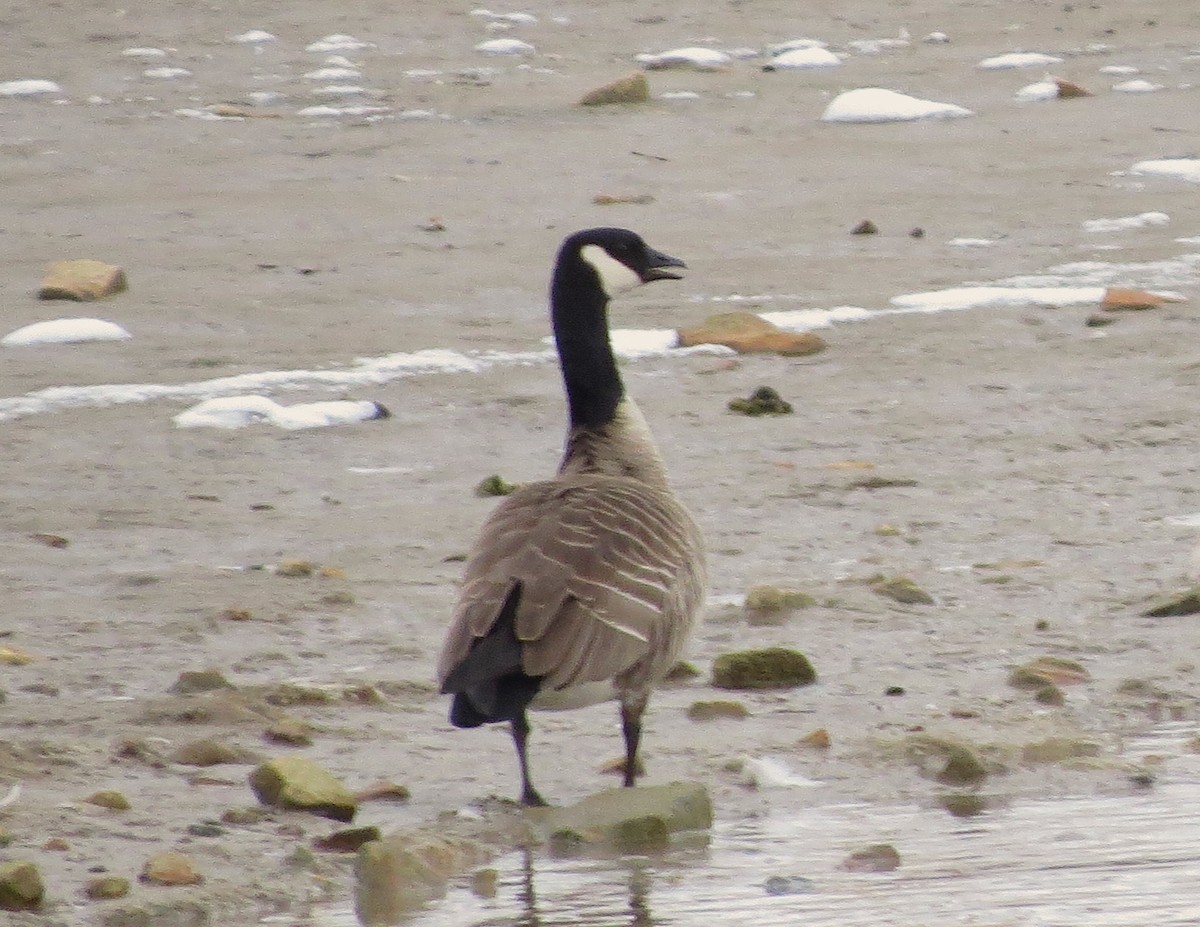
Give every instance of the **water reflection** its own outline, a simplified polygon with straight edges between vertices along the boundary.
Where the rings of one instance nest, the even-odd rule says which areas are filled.
[[[1193,927],[1200,922],[1200,756],[1170,749],[1171,771],[1152,787],[1116,795],[1025,800],[977,809],[961,817],[935,806],[828,805],[754,820],[717,823],[707,847],[682,847],[654,857],[555,858],[544,852],[515,852],[499,859],[496,897],[478,898],[462,883],[410,923],[420,927],[658,927],[712,924],[753,927],[867,927],[951,924],[1077,927]],[[901,867],[886,873],[850,873],[840,865],[851,851],[880,842],[892,843],[900,853]],[[339,916],[320,923],[350,927],[353,918]],[[777,891],[780,886],[803,886],[803,890]]]

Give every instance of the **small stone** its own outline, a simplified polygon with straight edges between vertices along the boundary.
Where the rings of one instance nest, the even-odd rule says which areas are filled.
[[[974,792],[952,792],[939,796],[939,802],[944,809],[954,817],[967,818],[980,815],[987,809],[988,801],[986,797]]]
[[[612,828],[611,841],[615,849],[620,853],[635,854],[665,850],[670,845],[670,834],[666,821],[661,817],[653,814],[621,821]]]
[[[609,789],[592,795],[571,806],[541,809],[529,814],[530,823],[545,837],[565,831],[575,833],[586,844],[611,844],[639,833],[656,841],[664,829],[668,833],[691,830],[705,830],[712,826],[712,805],[706,789],[698,783],[676,782],[668,785]],[[655,823],[648,823],[649,818],[657,819]]]
[[[1027,744],[1022,750],[1022,761],[1029,765],[1058,764],[1080,759],[1091,759],[1100,755],[1101,749],[1098,743],[1082,739],[1052,737],[1044,740]]]
[[[908,234],[912,239],[923,239],[926,233],[924,229],[920,227],[913,227]]]
[[[222,813],[220,820],[224,823],[237,826],[251,825],[260,823],[271,818],[271,813],[268,809],[260,807],[247,807],[243,808],[231,808]]]
[[[212,669],[200,671],[183,671],[169,689],[173,694],[187,695],[234,688],[219,670]]]
[[[649,194],[630,194],[616,195],[603,193],[594,195],[592,200],[593,204],[605,206],[610,205],[647,205],[654,202],[654,197]]]
[[[855,235],[876,235],[879,231],[877,225],[869,219],[864,219],[851,230],[850,234]]]
[[[1173,617],[1190,615],[1200,612],[1200,586],[1196,586],[1182,592],[1162,598],[1141,613],[1146,617]]]
[[[945,765],[941,771],[936,777],[940,782],[950,785],[963,785],[975,783],[984,779],[987,774],[987,769],[980,759],[970,749],[963,746],[959,746],[949,752]]]
[[[1034,695],[1035,702],[1050,706],[1059,707],[1065,704],[1065,697],[1063,691],[1057,686],[1052,684],[1048,684],[1038,689]]]
[[[130,892],[131,882],[126,878],[114,876],[104,876],[87,881],[84,890],[86,897],[93,900],[110,900],[124,897]]]
[[[585,94],[579,101],[580,106],[594,106],[642,103],[648,101],[650,94],[648,80],[642,72],[636,72],[594,89]]]
[[[204,838],[216,838],[224,835],[229,832],[218,824],[211,822],[202,822],[188,825],[186,830],[189,835]]]
[[[1084,667],[1076,661],[1052,656],[1042,656],[1013,669],[1008,680],[1008,684],[1017,688],[1039,690],[1048,685],[1057,686],[1085,683],[1091,679],[1090,675]]]
[[[880,578],[871,583],[871,591],[898,602],[903,605],[934,605],[934,598],[927,592],[906,576],[894,576],[887,578]]]
[[[0,647],[0,665],[15,666],[25,666],[35,662],[36,658],[31,654],[18,648],[10,647]]]
[[[1124,311],[1142,311],[1156,309],[1167,303],[1180,302],[1182,298],[1138,289],[1111,287],[1105,290],[1101,305],[1103,310],[1107,312]]]
[[[731,700],[705,700],[693,702],[687,710],[687,717],[691,720],[697,722],[732,719],[740,720],[749,717],[749,711],[743,703]]]
[[[1106,315],[1098,313],[1092,313],[1087,316],[1084,323],[1086,327],[1104,327],[1113,324],[1118,320],[1114,315]]]
[[[356,853],[362,845],[370,841],[380,839],[381,833],[377,826],[365,826],[340,830],[316,839],[313,844],[315,849],[325,852]]]
[[[689,347],[705,344],[724,345],[739,353],[773,353],[785,356],[805,356],[817,353],[827,347],[823,339],[810,332],[798,333],[783,329],[752,313],[746,312],[730,312],[711,316],[698,326],[677,330],[679,347]]]
[[[195,885],[203,882],[203,876],[196,870],[192,861],[187,855],[174,851],[167,851],[151,856],[144,865],[139,877],[142,882],[165,886],[184,886]]]
[[[336,777],[311,760],[295,756],[274,759],[260,765],[249,776],[250,785],[259,801],[263,804],[304,811],[346,822],[352,820],[358,806],[355,798]]]
[[[175,763],[192,766],[205,767],[224,764],[244,763],[253,761],[247,752],[210,738],[205,738],[181,745],[170,754],[170,760]]]
[[[777,896],[803,894],[809,894],[816,890],[816,883],[811,879],[801,876],[791,876],[773,875],[766,878],[763,888],[767,895]]]
[[[384,839],[367,842],[359,852],[355,866],[355,909],[361,924],[395,924],[445,893],[449,878],[490,861],[495,850],[480,841],[459,838],[425,829],[389,833]]]
[[[370,801],[385,801],[401,803],[408,802],[411,798],[411,792],[407,786],[387,781],[380,781],[354,793],[355,799],[360,803]]]
[[[273,571],[276,575],[289,578],[311,577],[317,570],[317,565],[310,561],[301,559],[289,559],[278,562]]]
[[[923,773],[945,784],[959,786],[976,784],[986,778],[988,771],[985,764],[972,748],[956,741],[924,734],[917,734],[907,738],[904,745],[908,759],[918,765]]]
[[[746,593],[744,608],[747,612],[775,613],[807,608],[816,604],[815,597],[800,590],[763,584],[751,587]]]
[[[903,686],[893,685],[885,688],[883,695],[889,697],[898,697],[903,696],[907,693]]]
[[[516,484],[505,481],[501,476],[495,474],[486,477],[477,484],[474,490],[475,495],[482,498],[509,495],[517,488]]]
[[[806,747],[825,750],[831,748],[831,738],[827,728],[819,728],[814,730],[800,739],[799,745]]]
[[[490,867],[477,870],[471,875],[470,888],[472,894],[481,899],[491,899],[496,897],[498,886],[498,871]]]
[[[68,851],[70,847],[67,841],[59,836],[48,840],[43,844],[41,849],[45,851],[63,852]]]
[[[281,718],[271,723],[263,733],[263,738],[269,742],[294,746],[310,746],[313,742],[311,725],[304,721],[293,718]]]
[[[712,685],[717,688],[738,690],[751,689],[784,689],[807,685],[816,681],[816,674],[806,656],[798,651],[788,648],[772,647],[756,650],[749,650],[726,653],[718,656],[714,662],[712,672]]]
[[[889,872],[899,868],[901,860],[898,852],[892,844],[875,844],[851,853],[842,863],[842,868],[847,871],[858,873],[870,873]]]
[[[1060,99],[1073,99],[1093,96],[1093,93],[1075,82],[1060,78],[1053,78],[1053,82],[1056,86],[1057,90],[1057,97]]]
[[[51,548],[58,549],[63,549],[69,546],[69,540],[63,536],[45,533],[35,533],[30,535],[30,539]]]
[[[114,790],[101,790],[83,799],[84,802],[111,810],[120,811],[130,810],[131,804],[122,792]]]
[[[749,398],[729,400],[728,410],[749,416],[776,415],[790,414],[794,411],[792,406],[781,398],[777,391],[770,387],[762,386],[754,391]]]
[[[242,608],[226,608],[220,612],[218,617],[223,620],[238,622],[252,621],[253,615],[249,609]]]
[[[42,902],[44,895],[44,887],[39,869],[34,863],[26,861],[12,861],[0,863],[0,910],[16,911],[36,909]]]
[[[285,682],[273,687],[264,696],[265,701],[271,705],[281,707],[325,705],[333,703],[336,699],[334,693],[326,689]]]
[[[882,577],[871,583],[871,589],[878,594],[903,604],[913,604],[932,605],[935,601],[933,597],[918,586],[915,582],[908,578],[898,576],[889,578]]]
[[[679,661],[669,669],[663,679],[663,682],[668,683],[680,684],[688,682],[699,677],[702,673],[694,665],[686,661]]]
[[[59,260],[50,264],[37,294],[40,300],[58,300],[91,301],[118,293],[127,289],[126,275],[120,267],[93,260]]]

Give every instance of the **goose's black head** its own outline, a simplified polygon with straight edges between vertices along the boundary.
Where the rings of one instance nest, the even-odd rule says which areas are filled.
[[[673,270],[687,267],[683,261],[649,247],[639,235],[626,229],[602,227],[583,230],[572,235],[565,240],[559,254],[559,269],[581,273],[591,278],[591,284],[598,287],[607,298],[645,283],[665,279],[680,279],[680,275]]]

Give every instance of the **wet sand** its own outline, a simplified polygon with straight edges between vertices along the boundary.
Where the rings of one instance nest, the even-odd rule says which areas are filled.
[[[593,224],[627,225],[691,266],[686,281],[646,288],[613,308],[621,328],[669,328],[697,322],[735,294],[761,294],[738,308],[885,307],[893,295],[1028,274],[1071,261],[1161,262],[1195,250],[1173,239],[1200,232],[1193,187],[1112,176],[1141,159],[1196,151],[1197,62],[1186,60],[1200,21],[1183,3],[1075,9],[1024,2],[938,3],[886,11],[866,2],[801,18],[786,3],[646,9],[619,4],[532,9],[542,21],[513,33],[538,46],[528,70],[471,51],[488,34],[466,6],[380,4],[206,7],[133,2],[120,15],[85,4],[21,5],[5,15],[5,78],[53,78],[70,101],[0,100],[6,331],[43,318],[95,314],[132,331],[129,343],[3,350],[0,400],[62,385],[190,383],[255,371],[346,367],[359,357],[423,349],[540,350],[550,258],[565,233]],[[881,318],[823,331],[831,347],[812,359],[656,356],[625,365],[627,383],[656,431],[678,488],[709,536],[714,600],[688,654],[700,668],[730,648],[785,643],[811,656],[820,684],[793,692],[744,696],[751,718],[702,726],[685,720],[691,701],[720,696],[701,682],[663,691],[651,706],[645,748],[650,781],[702,778],[724,821],[843,800],[934,803],[940,787],[888,751],[916,730],[988,746],[1005,770],[983,786],[998,802],[1052,794],[1124,794],[1146,762],[1124,740],[1164,720],[1196,721],[1198,645],[1187,620],[1140,617],[1147,598],[1184,585],[1197,530],[1165,520],[1196,512],[1195,411],[1200,372],[1193,277],[1162,281],[1132,266],[1124,283],[1178,289],[1193,300],[1087,329],[1088,308],[1023,307]],[[293,814],[199,838],[187,829],[252,802],[244,764],[197,770],[116,755],[123,738],[163,751],[209,735],[269,756],[287,750],[261,741],[262,718],[231,707],[200,724],[167,692],[181,671],[217,668],[250,696],[289,680],[329,689],[333,703],[288,709],[316,725],[311,755],[357,788],[386,777],[412,789],[408,805],[364,804],[358,821],[389,828],[516,788],[507,733],[451,731],[429,676],[464,552],[491,504],[471,491],[489,473],[520,481],[550,474],[560,449],[563,407],[555,368],[540,363],[401,378],[352,391],[389,407],[392,419],[317,431],[175,429],[184,400],[70,408],[0,421],[0,576],[7,596],[0,641],[37,659],[0,670],[0,787],[23,781],[20,800],[0,811],[6,857],[37,860],[51,901],[29,924],[98,922],[107,907],[81,899],[90,866],[133,878],[151,852],[183,847],[207,878],[196,888],[133,887],[133,901],[197,899],[230,926],[282,911],[304,924],[309,903],[348,895],[349,862],[323,854],[311,871],[284,862],[330,824]],[[914,46],[815,74],[764,73],[750,60],[721,73],[654,72],[653,94],[692,90],[699,100],[659,100],[633,110],[586,111],[571,105],[587,90],[632,70],[632,54],[715,39],[726,48],[812,35],[833,43],[898,35],[904,27]],[[536,718],[532,754],[540,790],[565,803],[612,782],[597,769],[620,751],[613,708]],[[450,117],[312,120],[294,114],[316,101],[302,75],[322,61],[303,46],[338,31],[376,44],[354,53],[380,105]],[[834,92],[874,84],[966,106],[979,115],[944,123],[828,127],[816,120]],[[130,292],[84,307],[32,299],[47,261],[92,256],[126,268]],[[1055,72],[1098,91],[1089,99],[1021,105],[1011,95],[1041,72],[976,72],[977,60],[1018,48],[1065,55]],[[1010,667],[1044,653],[1081,661],[1092,677],[1053,709],[1006,685]],[[719,602],[761,581],[799,586],[819,601],[778,627],[753,627]],[[752,791],[729,761],[778,755],[821,789]],[[281,117],[210,123],[174,113],[275,88]],[[1087,765],[1024,765],[1020,748],[1051,736],[1095,741],[1102,755]],[[725,403],[766,383],[797,406],[793,417],[754,420],[728,414]],[[934,606],[898,606],[862,582],[876,573],[908,576],[934,596]],[[1105,237],[1082,233],[1083,220],[1166,211],[1172,225]],[[1110,93],[1102,64],[1133,63],[1168,89],[1143,96]],[[192,78],[154,82],[122,49],[161,46]],[[335,570],[295,579],[249,567],[297,557]],[[134,808],[114,815],[78,802],[100,788],[120,788]],[[254,27],[280,37],[258,53],[227,39]],[[596,193],[652,195],[649,205],[593,206]],[[824,726],[833,748],[817,756],[796,742]],[[912,485],[854,489],[863,472]],[[275,394],[284,403],[330,396],[311,388]],[[957,236],[998,239],[990,248],[951,247]],[[59,550],[31,538],[40,532],[69,539]],[[934,29],[950,34],[950,45],[920,43]],[[866,217],[882,234],[848,235]],[[382,703],[353,698],[371,684]]]

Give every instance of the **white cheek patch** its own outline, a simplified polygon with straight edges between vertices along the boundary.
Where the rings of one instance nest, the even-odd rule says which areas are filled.
[[[596,245],[586,245],[580,250],[581,257],[596,270],[605,293],[610,297],[637,287],[643,283],[639,275],[622,262],[612,257],[603,247]]]

